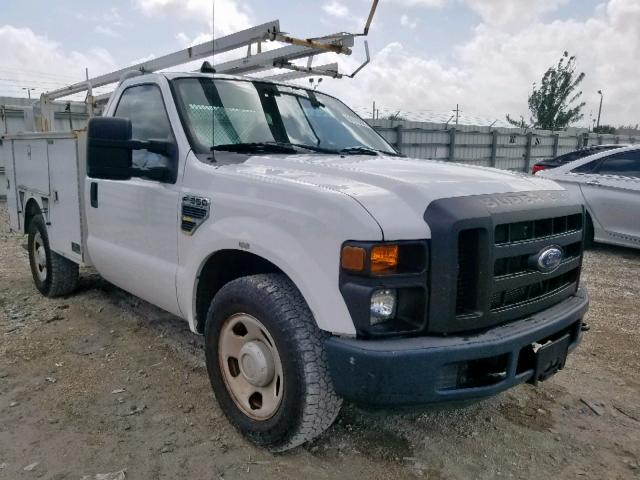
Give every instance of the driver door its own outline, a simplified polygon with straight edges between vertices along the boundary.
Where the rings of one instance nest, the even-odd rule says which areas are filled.
[[[176,184],[147,179],[142,173],[138,177],[125,180],[114,180],[87,178],[85,205],[87,213],[87,246],[91,261],[102,276],[114,284],[166,310],[179,315],[175,281],[178,259],[177,250],[179,190]],[[167,140],[176,142],[166,110],[160,85],[154,84],[142,84],[129,87],[121,95],[114,116],[131,119],[133,138],[139,140]],[[165,157],[145,150],[132,151],[132,164],[142,172],[160,163],[171,161]],[[180,152],[172,161],[179,164],[179,158],[187,152]],[[177,172],[178,164],[172,166]]]

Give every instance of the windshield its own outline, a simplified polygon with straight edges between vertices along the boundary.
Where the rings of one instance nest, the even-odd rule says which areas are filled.
[[[344,150],[348,152],[361,152],[372,151],[395,155],[393,148],[365,122],[341,102],[327,95],[306,89],[254,81],[200,78],[180,78],[173,81],[178,104],[184,124],[196,152],[205,153],[213,149],[228,149],[242,145],[271,144],[307,147],[318,153],[338,152]]]

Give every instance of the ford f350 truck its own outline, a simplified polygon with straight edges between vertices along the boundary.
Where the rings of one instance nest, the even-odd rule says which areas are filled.
[[[90,119],[87,129],[60,133],[27,133],[2,137],[2,150],[7,168],[11,226],[28,235],[29,260],[36,288],[46,296],[71,295],[78,281],[79,265],[91,265],[109,282],[188,321],[191,331],[205,336],[206,365],[216,399],[232,424],[251,441],[276,451],[289,449],[319,435],[334,422],[343,400],[376,405],[408,405],[480,399],[525,382],[538,383],[563,368],[568,353],[578,345],[589,298],[579,285],[583,248],[584,206],[553,181],[486,168],[402,157],[379,135],[341,101],[323,93],[286,84],[217,74],[168,73],[138,75],[121,82],[101,116]]]

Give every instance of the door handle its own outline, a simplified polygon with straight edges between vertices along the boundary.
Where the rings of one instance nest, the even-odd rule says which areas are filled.
[[[588,185],[593,186],[599,186],[601,185],[599,181],[595,180],[592,180],[585,183]]]
[[[98,185],[95,181],[90,184],[90,201],[91,207],[96,208],[98,207]]]

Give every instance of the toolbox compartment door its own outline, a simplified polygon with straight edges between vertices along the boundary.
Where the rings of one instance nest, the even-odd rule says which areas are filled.
[[[43,138],[35,138],[26,136],[23,138],[15,138],[12,140],[13,144],[13,150],[15,174],[18,190],[26,190],[32,193],[44,196],[50,195],[49,180],[49,165],[47,151],[47,140]]]
[[[49,159],[50,183],[51,192],[49,204],[50,209],[48,230],[51,249],[77,263],[82,262],[82,242],[78,166],[78,151],[76,138],[54,138],[47,140],[47,155]]]

